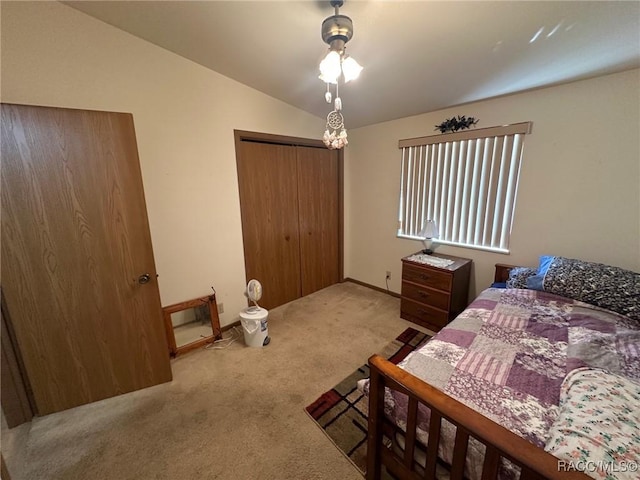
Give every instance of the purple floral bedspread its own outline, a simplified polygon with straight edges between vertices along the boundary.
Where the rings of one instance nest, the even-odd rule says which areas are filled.
[[[406,358],[399,366],[536,445],[543,448],[551,426],[558,415],[561,383],[572,369],[585,366],[599,367],[640,381],[640,324],[627,317],[577,301],[540,291],[521,289],[488,289],[483,292],[464,312],[423,346]],[[387,392],[385,403],[386,414],[402,428],[406,426],[407,398],[398,392]],[[470,444],[466,475],[475,479],[482,464],[483,446],[476,442]],[[429,412],[426,408],[419,411],[417,437],[426,444]],[[453,429],[447,432],[443,425],[443,446],[440,450],[441,459],[451,461],[446,442],[453,442]],[[513,477],[504,471],[504,477]]]

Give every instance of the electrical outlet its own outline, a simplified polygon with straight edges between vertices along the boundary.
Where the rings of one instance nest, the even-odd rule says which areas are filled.
[[[391,278],[391,271],[386,271],[386,280],[390,280]]]
[[[219,303],[218,302],[217,307],[218,314],[220,314],[224,313],[224,305],[223,303]]]

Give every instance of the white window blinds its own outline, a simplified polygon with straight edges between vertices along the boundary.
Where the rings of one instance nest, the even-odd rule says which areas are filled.
[[[421,239],[419,235],[427,219],[435,220],[439,230],[438,243],[455,245],[509,253],[509,242],[525,135],[531,132],[532,122],[403,140],[399,141],[402,157],[398,237]]]

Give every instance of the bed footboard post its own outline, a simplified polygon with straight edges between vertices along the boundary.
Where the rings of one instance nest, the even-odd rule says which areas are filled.
[[[371,358],[369,360],[370,373],[369,394],[368,429],[367,448],[367,463],[366,480],[379,480],[381,477],[381,452],[383,437],[382,425],[384,414],[384,383],[379,372],[376,367],[372,365]]]

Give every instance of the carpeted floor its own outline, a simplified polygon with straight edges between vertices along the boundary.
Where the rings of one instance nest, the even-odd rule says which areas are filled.
[[[269,321],[270,346],[262,348],[247,348],[241,340],[225,350],[198,350],[172,361],[174,380],[165,384],[39,418],[12,430],[2,429],[2,451],[13,480],[83,479],[107,480],[257,479],[362,480],[360,473],[334,446],[304,412],[304,407],[356,369],[371,353],[379,351],[402,330],[414,325],[399,318],[399,299],[349,282],[330,287],[271,311]]]
[[[349,458],[360,471],[364,474],[366,470],[368,399],[357,388],[358,381],[369,377],[370,373],[368,365],[364,364],[330,390],[324,393],[305,409],[310,416],[327,435],[340,451]],[[403,360],[407,355],[428,340],[431,336],[412,328],[408,328],[381,351],[377,353],[396,364]]]

